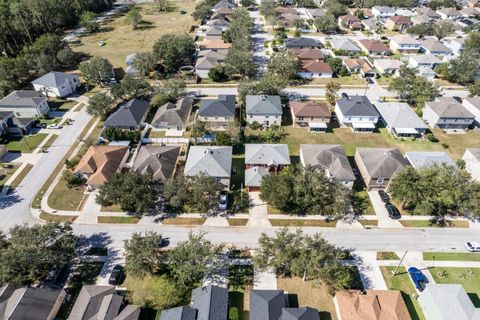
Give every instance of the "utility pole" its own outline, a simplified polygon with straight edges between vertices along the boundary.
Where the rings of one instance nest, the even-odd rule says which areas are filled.
[[[402,263],[408,251],[409,250],[406,250],[401,259],[399,263],[396,267],[393,273],[393,276],[396,276],[397,274],[398,269]]]

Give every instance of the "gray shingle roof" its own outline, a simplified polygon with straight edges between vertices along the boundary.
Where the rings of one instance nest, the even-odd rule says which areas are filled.
[[[0,102],[0,107],[4,106],[27,107],[37,107],[41,102],[46,101],[46,97],[41,93],[36,91],[24,90],[17,90],[13,91],[2,99]]]
[[[198,310],[197,320],[226,320],[228,317],[228,289],[210,285],[209,286],[198,288],[194,290],[192,294],[193,298],[193,302],[192,307]]]
[[[443,44],[440,42],[434,39],[427,39],[422,42],[421,46],[423,49],[435,52],[441,51],[439,52],[451,52],[451,50]]]
[[[333,179],[340,181],[354,181],[355,177],[349,161],[342,146],[340,145],[316,144],[301,144],[300,148],[304,163],[306,166],[319,167],[329,172]]]
[[[329,41],[334,49],[343,50],[354,52],[359,52],[361,51],[359,47],[353,43],[350,39],[346,38],[334,38]]]
[[[151,174],[154,180],[164,182],[171,178],[173,174],[178,156],[180,152],[180,146],[155,146],[147,145],[145,146],[141,146],[133,165],[133,169],[142,174]]]
[[[138,320],[138,319],[140,315],[140,311],[141,311],[139,307],[134,305],[128,305],[112,320]]]
[[[258,165],[290,165],[290,159],[288,147],[286,144],[245,144],[245,164]]]
[[[303,307],[301,308],[284,308],[282,309],[281,318],[278,320],[320,320],[319,312],[316,309],[308,307]]]
[[[269,174],[268,170],[266,169],[267,168],[254,166],[246,170],[245,171],[245,186],[250,187],[257,187],[261,186],[261,184],[263,177]]]
[[[278,320],[282,313],[282,308],[286,308],[286,298],[282,290],[251,290],[250,295],[250,320]]]
[[[182,306],[183,307],[179,307],[163,310],[161,314],[160,320],[196,320],[196,316],[197,310],[190,308]]]
[[[311,38],[303,37],[297,37],[295,38],[287,38],[284,43],[286,48],[291,48],[310,47],[315,48],[320,46],[320,42],[319,44],[315,39]]]
[[[199,57],[196,62],[195,67],[196,70],[209,70],[215,66],[215,65],[219,64],[219,60],[217,58],[211,57]]]
[[[48,87],[59,87],[64,84],[68,81],[77,78],[78,76],[61,72],[50,72],[36,79],[31,82],[32,84],[36,84]]]
[[[402,169],[406,166],[408,166],[408,161],[404,158],[399,150],[395,148],[356,148],[368,173],[371,178],[391,178],[398,171]]]
[[[250,115],[282,115],[282,110],[281,101],[279,96],[265,95],[246,95],[246,113]]]
[[[377,103],[375,106],[383,119],[393,128],[407,128],[422,129],[426,129],[427,127],[421,118],[406,103],[391,102],[389,103]]]
[[[433,110],[439,117],[443,117],[447,118],[451,117],[456,118],[474,118],[474,115],[464,107],[464,106],[454,99],[450,97],[441,97],[432,102],[426,102],[424,106]]]
[[[229,178],[231,174],[232,156],[232,146],[192,146],[190,148],[185,166],[184,174],[187,176],[195,176],[199,174],[204,173],[209,176],[224,178]]]
[[[156,113],[151,123],[154,126],[158,126],[162,123],[167,123],[170,125],[177,125],[181,126],[185,125],[187,121],[191,111],[193,102],[193,98],[189,97],[184,97],[176,102],[176,104],[171,103],[167,103],[161,106]]]
[[[434,164],[441,164],[443,163],[451,166],[455,166],[455,163],[451,157],[445,152],[406,152],[405,157],[410,163],[416,169],[430,166]]]
[[[217,99],[208,99],[202,100],[199,110],[199,116],[204,117],[235,117],[235,95],[219,95]]]
[[[68,320],[87,320],[91,319],[97,315],[101,307],[105,297],[111,296],[115,294],[115,288],[112,286],[106,286],[84,285],[81,290],[73,307]],[[121,305],[114,301],[114,305],[118,305],[117,310],[117,314]]]
[[[148,109],[149,104],[147,101],[138,99],[133,99],[129,101],[120,105],[115,112],[110,115],[107,119],[104,124],[105,127],[136,127],[140,126],[141,122],[145,115]]]
[[[344,116],[355,116],[374,117],[378,117],[379,114],[368,98],[365,96],[350,96],[346,97],[343,97],[338,100],[337,101],[338,106]]]
[[[480,161],[480,148],[467,148],[466,150],[470,151],[471,154],[479,161]]]

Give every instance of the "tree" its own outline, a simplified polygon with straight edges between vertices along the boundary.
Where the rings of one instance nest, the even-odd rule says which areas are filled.
[[[152,88],[150,84],[146,82],[144,78],[137,78],[127,75],[122,81],[114,86],[111,91],[112,95],[117,99],[129,100],[134,98],[141,99],[145,99],[149,97],[152,93]]]
[[[262,1],[259,8],[260,14],[262,14],[265,18],[267,20],[271,23],[273,22],[273,18],[276,16],[276,12],[277,2],[274,0],[266,0]]]
[[[324,1],[322,6],[326,12],[328,14],[332,14],[335,18],[339,18],[338,17],[346,14],[348,10],[347,6],[335,0],[328,0]]]
[[[238,89],[239,100],[244,102],[246,95],[283,95],[283,92],[287,85],[287,81],[286,80],[267,73],[267,74],[258,81],[240,81],[237,91]]]
[[[154,56],[153,53],[149,52],[139,52],[135,57],[135,61],[134,59],[133,65],[139,72],[142,76],[148,76],[151,72],[155,70],[156,66],[156,61]]]
[[[451,60],[447,63],[446,68],[442,69],[442,75],[446,77],[447,80],[464,85],[472,84],[480,72],[480,51],[474,52],[469,50],[463,52],[460,56],[456,58]]]
[[[453,22],[446,20],[440,20],[434,24],[433,31],[434,34],[439,40],[454,32],[454,26]]]
[[[196,212],[206,213],[218,207],[218,198],[219,194],[222,189],[221,184],[215,178],[202,173],[192,177],[189,177],[187,185],[187,188],[189,196],[187,200],[187,204],[190,208]]]
[[[415,35],[421,38],[425,36],[429,36],[434,35],[434,28],[432,24],[428,23],[422,23],[420,24],[414,25],[407,28],[406,31],[408,34]]]
[[[202,21],[206,20],[210,18],[212,14],[212,7],[219,1],[213,0],[203,0],[196,5],[195,10],[192,14],[193,18],[197,21]]]
[[[140,137],[141,135],[140,131],[123,129],[119,127],[109,127],[104,129],[102,136],[110,141],[130,141],[136,144],[140,141]]]
[[[134,304],[142,307],[151,308],[157,310],[162,310],[174,307],[183,303],[183,299],[186,291],[181,288],[173,281],[165,275],[158,277],[152,277],[148,276],[137,279],[130,284],[127,293],[129,300]]]
[[[52,223],[42,224],[38,224],[31,227],[25,225],[21,226],[17,226],[11,229],[8,238],[0,234],[0,283],[9,283],[17,285],[28,285],[43,279],[54,267],[61,268],[73,258],[74,250],[74,246],[76,239],[69,224]]]
[[[89,101],[86,108],[88,114],[99,117],[102,119],[106,119],[111,110],[112,106],[113,100],[108,94],[102,92],[96,94],[89,98]]]
[[[229,122],[227,127],[226,132],[230,138],[232,142],[236,143],[241,141],[241,134],[240,123],[236,120]]]
[[[339,83],[337,82],[331,81],[327,84],[326,89],[326,99],[328,103],[331,107],[335,106],[336,102],[338,99],[338,91],[339,91],[341,87]]]
[[[349,73],[345,66],[343,65],[342,60],[341,58],[331,57],[326,59],[326,63],[331,67],[334,73],[338,76],[345,76],[349,75]]]
[[[161,252],[162,244],[162,235],[155,232],[145,232],[144,236],[139,233],[133,233],[131,239],[125,241],[125,251],[126,263],[125,268],[128,275],[138,278],[142,278],[146,276],[156,274],[161,264],[162,250]]]
[[[470,93],[470,96],[480,96],[480,80],[477,80],[474,84],[469,86],[468,89]]]
[[[253,52],[244,50],[239,50],[235,48],[229,48],[225,61],[225,66],[226,74],[230,77],[237,75],[243,78],[250,78],[255,76],[257,67],[253,59]]]
[[[156,41],[153,47],[153,51],[156,59],[161,61],[164,66],[167,73],[174,73],[182,66],[191,64],[193,55],[196,49],[194,39],[186,34],[166,34]]]
[[[290,52],[286,51],[280,51],[274,53],[270,59],[267,67],[270,74],[280,77],[287,80],[295,78],[297,74],[298,64],[298,60],[294,54]]]
[[[220,64],[217,64],[210,69],[208,73],[208,76],[212,81],[217,82],[222,82],[228,80],[228,75],[227,77],[226,71],[224,66]]]
[[[480,51],[480,32],[471,32],[465,41],[464,46],[464,51],[472,52],[476,52]]]
[[[132,7],[128,12],[126,16],[126,19],[127,23],[131,24],[134,31],[135,30],[136,30],[141,22],[142,20],[142,15],[139,9],[135,7]]]
[[[240,0],[240,4],[244,7],[251,7],[256,5],[258,3],[254,0]]]
[[[82,13],[80,17],[80,26],[84,28],[88,33],[92,33],[96,32],[100,29],[100,25],[97,21],[98,16],[96,13],[89,11]]]
[[[188,240],[181,242],[172,250],[168,254],[169,267],[171,276],[180,288],[192,289],[199,285],[201,280],[206,276],[216,273],[222,265],[222,261],[218,258],[224,245],[215,245],[205,238],[205,233],[196,233],[190,232],[188,236]]]
[[[227,133],[223,131],[220,131],[216,133],[215,141],[215,145],[220,146],[227,146],[231,145],[231,139]]]
[[[162,82],[162,84],[157,89],[156,94],[152,100],[152,105],[156,106],[160,106],[168,102],[175,103],[179,98],[183,97],[187,94],[186,89],[186,85],[184,81],[180,78],[171,78]]]
[[[83,62],[80,64],[79,68],[85,81],[90,84],[95,85],[107,82],[113,77],[113,67],[111,63],[105,58],[95,57],[90,60]]]
[[[135,172],[119,172],[114,174],[112,178],[102,185],[100,186],[96,201],[99,204],[103,206],[107,206],[118,203],[123,211],[133,212],[140,215],[149,211],[157,203],[158,197],[158,193],[153,186],[155,183],[150,175],[145,175]]]
[[[314,25],[315,27],[319,32],[328,33],[335,31],[338,28],[335,17],[331,14],[326,14],[326,15],[319,17],[314,20]]]
[[[196,143],[196,139],[201,137],[206,134],[208,130],[207,129],[206,123],[202,121],[197,118],[194,123],[191,129],[191,137],[194,138],[194,139]]]
[[[159,12],[166,11],[168,8],[169,4],[169,0],[154,0],[155,4],[157,5],[158,9]]]

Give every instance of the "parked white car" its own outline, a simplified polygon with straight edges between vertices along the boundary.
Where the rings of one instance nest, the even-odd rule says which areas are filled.
[[[465,245],[466,250],[472,252],[480,252],[480,242],[467,242]]]
[[[47,129],[62,129],[62,126],[61,126],[57,124],[51,124],[47,126]]]

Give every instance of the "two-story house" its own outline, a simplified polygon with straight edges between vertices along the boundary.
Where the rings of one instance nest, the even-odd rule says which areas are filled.
[[[282,115],[283,114],[282,109],[281,101],[279,96],[265,95],[246,95],[246,113],[247,123],[251,124],[255,122],[261,125],[261,126],[268,127],[272,125],[281,125]]]
[[[387,18],[385,23],[384,25],[387,30],[393,31],[397,31],[402,32],[409,27],[413,25],[413,22],[408,17],[397,15],[395,15]]]
[[[420,50],[421,46],[420,42],[414,38],[408,35],[401,35],[393,37],[392,37],[390,41],[390,47],[394,52],[405,53],[416,53]]]
[[[384,19],[395,15],[395,9],[392,8],[388,6],[373,6],[371,10],[372,14],[377,18]]]
[[[15,116],[22,117],[31,117],[35,118],[44,115],[48,114],[50,110],[47,100],[46,96],[40,92],[35,91],[23,90],[15,90],[0,100],[0,111],[11,111],[15,113]]]
[[[330,121],[331,115],[328,105],[325,103],[318,103],[311,101],[300,102],[298,101],[290,101],[290,110],[292,115],[293,127],[301,127],[303,128],[308,127],[309,131],[314,132],[326,132],[328,125]]]
[[[232,164],[232,146],[193,146],[190,147],[185,165],[184,175],[188,177],[196,176],[202,174],[215,178],[219,182],[226,188],[228,189],[230,185],[230,181]]]
[[[467,97],[463,99],[462,104],[463,106],[475,116],[474,127],[475,129],[480,130],[480,96],[475,96],[471,97]]]
[[[337,101],[335,107],[335,114],[340,125],[351,128],[355,132],[366,132],[370,133],[375,130],[375,126],[380,116],[378,112],[366,96],[351,96],[345,95]]]
[[[439,97],[434,101],[426,102],[423,111],[423,118],[425,122],[433,128],[464,130],[473,124],[475,116],[456,100],[450,97]]]
[[[74,74],[69,74],[61,72],[50,72],[39,78],[38,78],[31,82],[33,86],[35,91],[41,92],[50,97],[64,97],[74,93],[80,87],[80,83],[79,76]]]
[[[217,130],[222,130],[226,129],[229,123],[234,120],[236,107],[235,100],[235,95],[219,95],[217,99],[202,99],[198,114],[198,118],[202,121],[207,122],[212,129]]]

